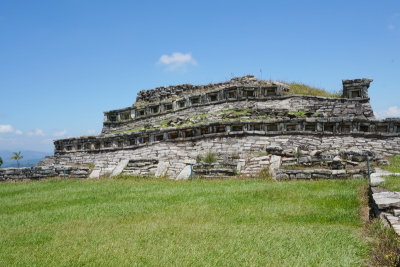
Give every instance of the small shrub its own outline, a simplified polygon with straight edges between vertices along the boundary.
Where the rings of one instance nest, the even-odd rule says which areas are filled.
[[[202,157],[203,162],[209,164],[215,163],[217,160],[217,156],[216,154],[212,152],[209,152],[205,154],[204,157]]]

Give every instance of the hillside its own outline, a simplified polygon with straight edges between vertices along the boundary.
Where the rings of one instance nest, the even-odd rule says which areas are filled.
[[[24,158],[19,161],[20,163],[20,167],[30,167],[35,165],[45,157],[51,155],[51,153],[49,152],[44,152],[28,150],[22,150],[21,153],[23,157]],[[0,168],[15,167],[17,167],[17,162],[10,159],[13,155],[13,151],[5,150],[0,150],[0,156],[3,160],[3,164]]]

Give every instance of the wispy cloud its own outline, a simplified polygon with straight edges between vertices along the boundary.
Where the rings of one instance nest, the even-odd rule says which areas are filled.
[[[60,130],[62,131],[58,131],[53,134],[55,137],[62,137],[66,135],[67,134],[67,130]]]
[[[45,136],[45,134],[43,130],[40,129],[36,129],[30,132],[28,132],[28,135],[31,136]]]
[[[14,129],[12,125],[0,125],[0,133],[10,133],[14,132]]]
[[[400,117],[400,107],[396,106],[392,106],[387,109],[382,111],[378,111],[376,114],[377,117],[381,119],[393,117]]]
[[[194,58],[190,53],[186,53],[186,54],[178,52],[175,52],[170,55],[165,54],[160,57],[157,63],[159,65],[165,66],[165,70],[168,71],[182,71],[186,70],[188,66],[193,65],[197,65],[197,61]]]
[[[13,126],[8,124],[9,125],[0,125],[0,133],[13,133],[19,135],[23,134],[23,132],[19,130],[15,129],[14,128]]]

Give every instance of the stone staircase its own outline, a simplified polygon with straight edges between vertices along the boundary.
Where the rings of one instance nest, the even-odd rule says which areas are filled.
[[[158,160],[152,159],[142,159],[138,160],[130,160],[122,172],[123,175],[130,175],[149,176],[154,175],[157,169]]]
[[[371,174],[371,182],[370,180],[371,188],[371,193],[372,206],[374,213],[390,225],[394,230],[400,237],[400,192],[392,192],[378,186],[385,182],[385,176],[393,175],[400,176],[400,173],[392,173],[375,167],[375,172]]]
[[[193,165],[193,172],[194,176],[206,178],[224,177],[231,176],[235,176],[237,173],[237,164],[232,164],[226,163],[222,164],[216,163],[209,164],[203,163],[200,163]]]

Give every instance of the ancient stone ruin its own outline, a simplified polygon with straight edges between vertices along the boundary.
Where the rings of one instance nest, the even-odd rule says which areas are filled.
[[[122,174],[129,174],[155,176],[166,176],[177,179],[184,179],[197,176],[208,177],[238,175],[255,176],[261,173],[270,173],[275,179],[299,179],[360,177],[365,175],[365,163],[367,156],[373,161],[384,164],[386,156],[400,154],[400,118],[380,120],[375,119],[368,95],[368,90],[372,79],[343,80],[343,95],[335,97],[323,97],[293,94],[289,85],[279,82],[260,80],[252,76],[245,76],[231,79],[227,82],[198,86],[188,84],[158,88],[138,92],[136,103],[126,108],[104,112],[104,120],[102,133],[96,136],[86,136],[56,140],[54,156],[46,158],[37,168],[58,168],[63,167],[86,168],[90,165],[89,177],[112,176]],[[0,179],[6,180],[6,175],[0,172]]]

